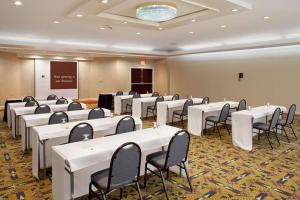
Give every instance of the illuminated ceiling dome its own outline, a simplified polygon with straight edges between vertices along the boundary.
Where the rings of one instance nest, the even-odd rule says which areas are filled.
[[[139,5],[136,10],[136,14],[137,18],[145,21],[160,22],[171,20],[177,16],[177,9],[176,5],[172,3],[162,2],[147,2],[149,3],[144,3]]]

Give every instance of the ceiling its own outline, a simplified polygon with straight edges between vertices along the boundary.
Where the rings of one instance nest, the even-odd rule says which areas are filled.
[[[160,57],[199,52],[206,52],[280,45],[287,45],[300,43],[300,26],[299,22],[300,14],[299,10],[300,6],[300,0],[163,0],[167,2],[172,2],[176,4],[178,11],[178,17],[172,20],[160,23],[146,22],[135,18],[135,9],[138,4],[152,0],[108,0],[107,5],[98,0],[22,0],[23,6],[14,6],[15,0],[0,0],[0,51],[7,51],[22,54],[55,54],[55,52],[62,52],[66,54],[75,54],[79,56],[86,56],[125,55],[129,54],[139,56],[143,55],[147,56]]]

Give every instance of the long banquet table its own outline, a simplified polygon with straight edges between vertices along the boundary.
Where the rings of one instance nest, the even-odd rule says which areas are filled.
[[[58,124],[42,126],[34,127],[32,129],[32,172],[34,177],[38,178],[39,169],[45,169],[44,166],[48,167],[52,167],[51,158],[51,147],[54,146],[66,143],[68,140],[69,134],[73,127],[80,123],[85,122],[90,124],[93,128],[94,134],[94,138],[103,137],[103,136],[115,133],[116,128],[117,124],[121,118],[126,116],[117,116],[112,118],[106,118],[90,120],[79,121],[62,124]],[[134,118],[136,126],[136,130],[142,129],[142,121],[138,118]]]
[[[90,175],[95,172],[108,168],[112,156],[114,152],[118,147],[127,142],[135,142],[140,146],[142,151],[141,170],[141,176],[144,172],[145,162],[146,155],[161,150],[161,148],[167,146],[170,140],[179,129],[171,126],[161,126],[157,128],[152,128],[106,137],[81,142],[52,147],[52,189],[53,199],[56,200],[70,199],[71,193],[73,193],[73,198],[79,197],[88,194],[88,190],[90,179]]]
[[[20,116],[25,115],[34,114],[35,110],[37,107],[38,106],[34,106],[32,107],[21,107],[13,108],[11,113],[12,127],[12,135],[14,138],[19,134],[20,134],[19,126],[20,124],[20,119],[19,121]],[[50,108],[52,112],[63,111],[67,111],[69,104],[62,104],[56,105],[56,104],[54,105],[49,105]],[[81,103],[83,109],[85,109],[87,108],[86,104]]]
[[[182,110],[185,102],[186,102],[187,99],[179,99],[181,100],[167,101],[163,102],[159,102],[157,105],[157,124],[160,125],[164,125],[168,123],[172,122],[172,117],[173,111],[178,110]],[[202,102],[202,98],[193,98],[193,103],[200,103]],[[173,120],[175,121],[179,120],[177,119]]]
[[[131,102],[133,98],[133,95],[121,95],[119,96],[114,96],[114,110],[115,114],[118,114],[119,115],[126,112],[126,104]],[[152,97],[152,94],[150,93],[148,94],[141,94],[141,98]]]
[[[205,118],[208,116],[217,116],[221,113],[222,108],[226,103],[230,104],[231,109],[232,108],[236,108],[238,106],[239,102],[229,101],[218,102],[193,106],[188,107],[188,130],[191,134],[199,136],[201,136],[203,131],[205,122]]]
[[[150,106],[154,105],[157,98],[158,97],[147,97],[143,98],[137,98],[133,99],[132,108],[132,114],[133,116],[141,118],[146,117],[147,109],[148,106]],[[173,96],[164,96],[164,101],[171,101]]]
[[[248,151],[251,151],[253,146],[252,144],[253,132],[253,123],[258,122],[262,122],[266,123],[266,120],[271,117],[276,108],[280,108],[282,112],[286,112],[286,108],[283,106],[277,106],[271,105],[273,106],[262,106],[249,109],[251,110],[246,110],[232,113],[232,141],[234,145]]]
[[[7,124],[7,125],[10,129],[12,126],[13,115],[12,117],[13,108],[25,107],[26,102],[16,102],[14,103],[8,103],[7,108],[7,121],[8,119]],[[40,105],[44,104],[49,105],[55,105],[57,100],[37,100],[37,101]],[[70,104],[72,101],[71,99],[67,99]]]
[[[50,117],[53,113],[44,113],[46,114],[41,114],[23,115],[21,116],[19,126],[20,126],[21,140],[21,146],[23,151],[27,150],[27,149],[31,148],[31,143],[32,143],[30,135],[30,129],[33,127],[37,126],[48,125]],[[67,116],[68,114],[69,122],[83,120],[88,120],[88,116],[91,109],[90,109],[85,110],[67,111],[66,112]],[[111,115],[111,111],[107,109],[103,109],[105,114],[105,117],[110,117]]]

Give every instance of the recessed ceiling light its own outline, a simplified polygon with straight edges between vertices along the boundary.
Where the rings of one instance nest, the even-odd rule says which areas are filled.
[[[163,30],[163,28],[161,27],[157,28],[160,30]]]
[[[108,3],[108,0],[102,0],[101,2],[105,4],[106,3]]]
[[[189,34],[194,34],[194,32],[192,31],[190,31]]]
[[[221,25],[221,28],[226,28],[228,26],[225,25]]]
[[[16,6],[20,6],[24,4],[20,1],[15,1],[14,4]]]
[[[270,19],[270,17],[268,16],[264,16],[265,21],[266,20]]]
[[[123,21],[123,24],[127,24],[128,22],[127,21]]]
[[[57,21],[52,22],[55,24],[59,24],[61,22]]]
[[[107,28],[103,27],[98,28],[101,30],[105,30]]]
[[[80,14],[75,15],[78,17],[82,17],[84,15]]]
[[[232,12],[237,12],[239,10],[237,9],[232,9]]]
[[[196,20],[194,19],[190,20],[193,22],[196,22]]]
[[[141,35],[141,33],[139,32],[135,33],[138,35]]]

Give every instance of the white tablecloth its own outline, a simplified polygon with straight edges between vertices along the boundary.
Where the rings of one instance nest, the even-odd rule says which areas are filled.
[[[11,113],[13,108],[24,107],[25,107],[26,102],[19,102],[15,103],[8,103],[7,110],[7,118],[8,120],[7,125],[10,129],[12,126],[12,117]],[[57,100],[37,100],[40,105],[44,104],[49,105],[55,105]],[[70,104],[72,101],[71,99],[67,99]]]
[[[52,167],[51,158],[51,147],[62,144],[68,142],[68,139],[71,129],[75,126],[80,123],[85,122],[89,123],[93,128],[94,132],[94,138],[102,137],[109,134],[114,134],[116,129],[117,124],[121,118],[125,116],[118,116],[111,118],[104,118],[100,119],[79,121],[62,124],[48,125],[44,126],[40,126],[32,128],[32,172],[35,177],[38,177],[39,161],[39,153],[40,155],[40,169],[44,168],[43,146],[39,141],[47,141],[45,146],[46,152],[46,167]],[[136,125],[136,130],[142,129],[142,121],[138,118],[134,118]]]
[[[141,118],[146,117],[147,109],[148,106],[150,106],[154,105],[157,98],[158,97],[150,97],[146,98],[139,98],[133,99],[132,110],[132,114],[133,116]],[[173,100],[172,99],[172,97],[174,96],[164,96],[164,100],[167,101]],[[150,115],[148,116],[151,116],[151,112]]]
[[[286,108],[282,106],[263,106],[259,107],[256,107],[251,109],[250,111],[248,110],[241,111],[232,113],[232,141],[234,145],[239,147],[245,150],[250,151],[252,150],[253,124],[255,122],[262,122],[266,123],[266,116],[270,119],[273,113],[277,107],[280,107],[282,112],[286,111]]]
[[[180,100],[161,102],[160,101],[157,105],[157,124],[160,125],[164,125],[168,123],[172,122],[172,117],[173,111],[178,110],[182,110],[183,108],[183,106],[187,99],[180,99]],[[193,98],[193,103],[200,103],[202,102],[202,98]],[[179,120],[177,119],[173,120],[175,121]]]
[[[201,136],[203,131],[205,122],[205,118],[208,116],[219,116],[220,112],[221,111],[223,106],[227,103],[229,103],[231,108],[233,108],[237,107],[239,103],[237,102],[229,101],[225,101],[227,102],[221,102],[211,103],[206,105],[202,105],[190,106],[188,110],[188,130],[191,134],[199,136]]]
[[[20,134],[20,129],[19,131],[20,123],[19,116],[24,115],[34,114],[35,110],[37,107],[38,106],[34,106],[32,107],[21,107],[13,108],[11,113],[12,127],[12,136],[15,137],[15,136]],[[60,104],[58,105],[54,104],[56,105],[49,105],[50,108],[52,112],[61,111],[66,111],[68,108],[69,104]],[[86,104],[81,103],[81,104],[84,110],[85,109],[87,108]]]
[[[181,129],[169,126],[161,126],[156,129],[151,128],[133,132],[102,138],[91,140],[89,141],[53,147],[52,158],[52,189],[53,199],[56,200],[70,199],[70,176],[65,169],[65,163],[68,162],[71,170],[74,174],[74,188],[75,188],[73,197],[78,197],[87,194],[90,180],[90,175],[95,172],[109,167],[109,164],[113,153],[118,147],[127,142],[135,142],[140,146],[142,151],[141,174],[142,176],[144,173],[145,157],[150,153],[161,150],[161,147],[168,145],[170,140],[176,132]]]
[[[119,114],[125,113],[126,109],[126,104],[131,102],[133,97],[133,95],[123,95],[119,96],[114,96],[114,110],[115,114],[121,115]],[[142,99],[143,98],[150,97],[153,95],[150,93],[148,94],[141,94]]]
[[[54,113],[44,113],[46,114],[42,114],[22,115],[20,118],[20,128],[19,128],[21,135],[22,143],[22,149],[23,151],[27,148],[26,143],[30,148],[32,140],[29,141],[29,144],[27,144],[26,138],[25,136],[30,134],[31,128],[37,126],[48,125],[50,116]],[[83,120],[88,120],[88,116],[90,111],[92,111],[89,109],[87,110],[67,111],[68,119],[69,117],[69,122]],[[105,117],[110,117],[111,113],[109,109],[103,109],[105,113]]]

